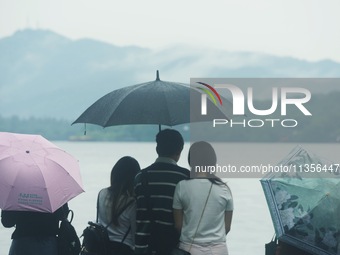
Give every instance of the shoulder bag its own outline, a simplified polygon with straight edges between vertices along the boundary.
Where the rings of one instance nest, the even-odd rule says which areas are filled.
[[[97,219],[95,223],[90,221],[89,220],[88,225],[84,230],[82,235],[83,239],[82,244],[81,251],[80,255],[90,255],[94,254],[99,255],[107,255],[110,245],[109,235],[107,229],[111,225],[113,221],[109,222],[106,226],[104,226],[98,222],[99,195],[98,194],[97,205]],[[134,200],[132,200],[124,206],[120,212],[120,214],[124,212],[124,210],[132,204]],[[123,243],[131,229],[130,225],[122,240],[119,244],[123,244]]]
[[[71,223],[73,219],[74,214],[72,210],[70,210],[65,214],[63,211],[63,218],[60,224],[57,240],[58,250],[58,254],[61,255],[78,255],[81,249],[80,246],[80,241],[75,229],[72,225]],[[71,219],[69,221],[68,218],[69,213],[71,215]]]
[[[211,184],[207,198],[205,202],[205,204],[200,217],[196,230],[189,248],[189,251],[184,251],[186,250],[181,249],[178,247],[174,248],[170,253],[170,255],[189,255],[191,254],[190,251],[195,238],[197,234],[200,223],[202,218],[208,201],[211,191],[213,184],[212,182]]]

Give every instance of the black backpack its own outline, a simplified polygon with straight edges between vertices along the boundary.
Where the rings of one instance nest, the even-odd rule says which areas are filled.
[[[82,255],[88,254],[89,255],[104,255],[109,254],[107,250],[109,242],[109,238],[107,228],[98,223],[94,223],[90,221],[88,222],[89,226],[85,228],[82,235],[83,237],[81,252]]]
[[[58,254],[61,255],[79,255],[80,249],[80,241],[75,229],[72,225],[71,223],[73,219],[74,214],[72,210],[69,210],[66,215],[67,216],[62,219],[59,229],[58,234]],[[71,214],[71,217],[70,222],[67,218],[68,214]]]
[[[84,230],[82,235],[83,239],[81,247],[81,255],[108,255],[109,244],[110,242],[107,228],[113,223],[111,222],[105,227],[98,222],[98,210],[97,213],[97,223],[89,221],[87,226]],[[132,200],[126,204],[120,211],[119,215],[128,207],[135,201]],[[123,244],[125,239],[127,236],[132,226],[130,226],[122,239],[121,244]],[[98,199],[97,201],[97,208],[99,208]],[[99,194],[98,197],[99,199]]]

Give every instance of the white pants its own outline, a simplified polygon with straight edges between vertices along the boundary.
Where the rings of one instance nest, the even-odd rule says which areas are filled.
[[[179,248],[190,252],[192,254],[190,255],[228,255],[228,250],[226,244],[226,243],[211,244],[204,246],[197,244],[192,244],[191,248],[190,250],[190,244],[180,242]]]

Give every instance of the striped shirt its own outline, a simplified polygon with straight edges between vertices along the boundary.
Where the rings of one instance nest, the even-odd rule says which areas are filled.
[[[137,201],[136,224],[135,249],[135,254],[146,254],[148,250],[151,241],[150,236],[151,220],[153,219],[154,223],[161,227],[168,228],[173,228],[174,223],[172,207],[174,191],[178,182],[189,178],[190,174],[189,170],[178,166],[175,161],[169,158],[159,157],[154,164],[144,169],[136,176],[135,185],[135,190]],[[152,217],[148,211],[148,207],[152,210]],[[147,201],[146,197],[151,198]]]

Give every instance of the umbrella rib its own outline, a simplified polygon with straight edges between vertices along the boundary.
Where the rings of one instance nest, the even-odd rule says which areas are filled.
[[[108,126],[108,124],[110,121],[114,112],[119,106],[120,104],[128,94],[123,97],[120,97],[120,99],[118,103],[117,101],[117,106],[115,108],[111,109],[110,110],[110,114],[107,114],[107,116],[103,122],[103,126],[104,128]],[[111,95],[116,91],[114,91],[110,93]],[[124,89],[123,87],[122,89]]]
[[[172,117],[170,113],[170,108],[169,107],[165,108],[167,109],[167,114],[169,118],[170,122],[172,119],[171,117]],[[167,97],[167,94],[165,93],[163,93],[165,101],[168,103],[166,103],[168,106],[169,101]]]
[[[35,157],[31,157],[31,158],[34,162],[36,167],[37,166],[38,167],[41,173],[43,173],[42,169],[39,164],[38,164],[34,158]],[[46,192],[48,191],[47,185],[46,184],[46,180],[43,174],[41,174],[42,177],[44,181]],[[49,197],[47,197],[49,202],[49,205],[51,205],[51,201],[50,201]],[[46,159],[44,156],[44,160]]]
[[[123,101],[126,100],[127,97],[135,91],[141,88],[142,87],[146,86],[151,83],[150,82],[146,82],[146,83],[137,84],[137,85],[131,87],[133,87],[131,90],[127,91],[126,95],[119,97],[119,102],[118,102],[116,107],[112,109],[111,110],[110,114],[108,114],[106,119],[104,122],[103,126],[104,128],[112,125],[108,124],[114,119],[114,114],[115,112],[120,106]],[[130,87],[125,87],[111,92],[111,93],[109,94],[114,93],[120,90],[121,91],[125,89],[127,89]]]
[[[73,183],[77,185],[83,190],[82,187],[80,187],[78,183],[72,175],[60,164],[56,161],[53,160],[46,157],[45,156],[45,160],[49,160],[52,164],[58,165],[61,170],[61,171],[66,172],[67,175],[69,175]],[[47,183],[46,179],[43,174],[42,176],[44,180],[46,191],[48,195],[47,197],[49,198],[50,197],[49,195],[51,191],[50,191],[51,189],[46,185]],[[57,209],[59,208],[53,208],[53,204],[49,199],[51,210],[53,211]],[[66,196],[72,198],[75,196],[67,196],[68,195],[67,194],[63,192],[63,197],[65,197]]]

